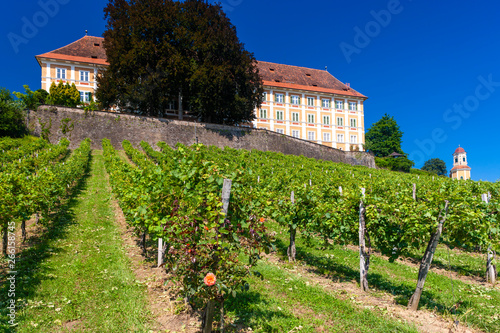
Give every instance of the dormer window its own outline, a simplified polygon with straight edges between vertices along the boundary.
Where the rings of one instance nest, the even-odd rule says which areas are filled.
[[[97,56],[91,56],[92,59],[97,59]]]
[[[273,68],[269,68],[270,71],[273,72],[276,70]]]
[[[311,74],[306,73],[307,78],[308,77],[311,77]]]
[[[101,45],[98,43],[94,43],[94,46],[99,47]]]

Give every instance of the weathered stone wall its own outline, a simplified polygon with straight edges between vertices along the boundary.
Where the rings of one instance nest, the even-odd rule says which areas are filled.
[[[134,146],[138,146],[141,140],[148,142],[154,147],[156,142],[163,141],[172,146],[178,142],[188,145],[195,143],[197,138],[199,143],[207,145],[214,145],[222,148],[226,146],[239,149],[270,151],[281,152],[285,154],[302,155],[307,157],[370,167],[375,168],[374,157],[366,152],[348,152],[265,130],[259,129],[190,122],[104,112],[86,112],[80,109],[45,106],[39,106],[38,111],[31,111],[29,115],[29,128],[34,135],[40,136],[43,128],[50,128],[50,142],[57,142],[63,137],[67,137],[71,142],[70,148],[75,149],[82,140],[88,137],[92,139],[92,148],[101,150],[101,139],[108,138],[116,148],[122,149],[121,142],[128,139]]]

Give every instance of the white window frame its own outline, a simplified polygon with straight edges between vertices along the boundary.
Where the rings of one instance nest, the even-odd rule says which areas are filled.
[[[313,114],[307,114],[307,120],[309,124],[314,124],[315,122],[315,115]]]
[[[89,82],[90,73],[91,72],[87,71],[80,70],[80,81],[85,82]]]
[[[308,140],[313,141],[315,141],[315,131],[308,131]]]
[[[330,125],[330,116],[326,115],[324,115],[323,118],[323,124],[326,125]]]
[[[300,103],[300,97],[296,95],[292,95],[290,98],[291,104],[295,105],[299,105]]]
[[[315,106],[314,100],[316,99],[313,97],[307,97],[307,105],[310,106]]]
[[[284,134],[284,129],[276,129],[276,132],[280,134]]]
[[[275,102],[278,103],[284,103],[284,94],[276,93],[275,96]]]
[[[89,92],[79,91],[80,95],[80,101],[84,103],[89,103],[91,100],[91,92]]]
[[[292,137],[296,138],[300,138],[300,131],[298,130],[292,130]]]
[[[344,126],[343,119],[345,118],[341,117],[337,117],[337,126]]]
[[[260,109],[260,118],[263,119],[267,119],[267,109]]]
[[[357,103],[355,102],[349,102],[349,110],[352,111],[357,111]]]
[[[59,79],[65,80],[66,78],[66,69],[64,68],[57,67],[56,70],[56,78]]]
[[[266,102],[268,97],[267,94],[267,92],[263,92],[263,95],[262,96],[263,102]]]
[[[329,99],[322,99],[322,107],[325,108],[330,108],[330,104],[331,100]]]
[[[295,122],[299,122],[299,113],[297,112],[292,112],[292,121]]]
[[[283,121],[284,119],[284,112],[281,110],[276,110],[276,120],[278,120]]]
[[[355,118],[351,118],[350,121],[350,127],[357,127],[356,120]]]
[[[351,135],[350,138],[350,143],[353,144],[357,144],[357,135]]]
[[[326,142],[330,142],[330,133],[326,132],[324,132],[323,135],[323,141]]]
[[[337,142],[342,143],[344,143],[344,135],[342,134],[337,134]]]
[[[336,100],[336,109],[343,110],[344,108],[344,101],[340,100]]]

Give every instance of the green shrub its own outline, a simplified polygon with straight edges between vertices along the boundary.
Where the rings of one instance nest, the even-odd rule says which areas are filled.
[[[414,162],[410,160],[405,156],[401,157],[386,157],[382,158],[378,157],[375,157],[375,162],[377,166],[377,167],[382,168],[388,169],[388,170],[405,172],[409,173],[411,168],[414,164]]]

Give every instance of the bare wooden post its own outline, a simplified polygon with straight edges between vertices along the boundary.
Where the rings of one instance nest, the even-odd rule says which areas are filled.
[[[343,193],[342,186],[339,186],[340,197],[341,195],[342,197]]]
[[[288,256],[289,262],[291,262],[295,261],[296,253],[295,236],[296,238],[296,228],[295,228],[291,225],[289,230],[290,234],[290,244],[287,250],[287,254]],[[294,204],[295,202],[294,195],[294,191],[292,191],[291,194],[291,203]]]
[[[408,309],[416,311],[418,307],[419,301],[421,297],[426,277],[430,268],[433,258],[436,249],[442,232],[443,224],[445,222],[449,203],[446,199],[444,209],[440,213],[438,218],[439,222],[436,232],[432,235],[430,239],[427,247],[421,262],[419,270],[417,286],[415,291],[408,303]]]
[[[159,238],[158,241],[158,267],[160,267],[163,263],[164,254],[165,250],[163,243],[163,239],[161,238]]]
[[[413,183],[413,200],[416,200],[416,185],[417,184]]]
[[[359,242],[360,250],[359,248],[360,256],[360,286],[363,291],[368,291],[368,284],[367,277],[369,266],[370,255],[371,249],[366,250],[366,245],[365,240],[368,236],[366,232],[365,213],[365,209],[363,199],[365,196],[365,188],[361,188],[363,197],[360,201],[359,212]],[[369,237],[368,240],[369,243]]]
[[[208,301],[203,317],[203,321],[202,326],[203,328],[202,333],[210,333],[212,328],[213,318],[215,311],[215,300],[213,299]],[[229,179],[224,179],[222,191],[222,204],[223,202],[222,212],[227,216],[231,190],[232,181]]]
[[[486,273],[486,281],[492,283],[490,284],[495,284],[496,282],[496,278],[497,274],[496,269],[496,265],[493,264],[493,260],[495,259],[495,254],[490,244],[487,250],[487,254]],[[484,193],[486,194],[482,194],[482,201],[488,204],[490,199],[489,194]]]
[[[312,182],[310,178],[309,181],[309,185],[312,186]]]

